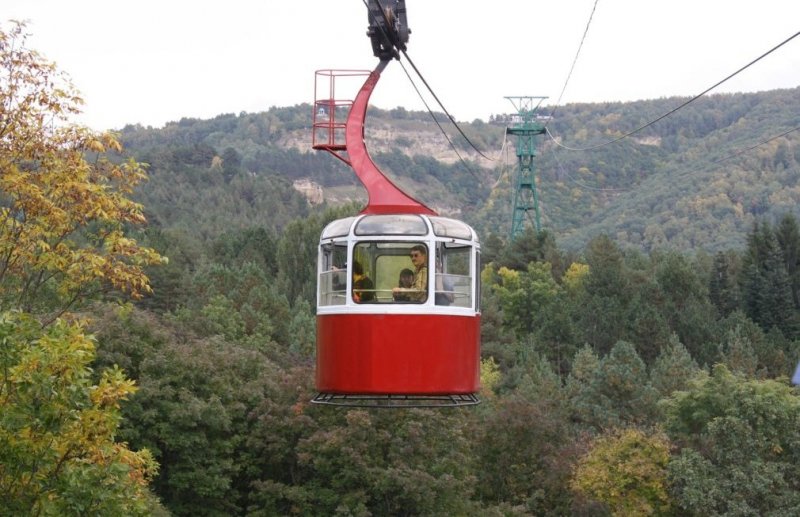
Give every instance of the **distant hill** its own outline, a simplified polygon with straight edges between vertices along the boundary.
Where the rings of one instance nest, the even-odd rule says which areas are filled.
[[[710,95],[697,100],[660,121],[614,144],[609,142],[648,123],[689,100],[672,98],[625,103],[572,104],[558,108],[548,126],[552,138],[542,137],[537,160],[543,224],[564,249],[581,249],[590,238],[604,232],[622,245],[648,250],[667,247],[681,250],[741,248],[755,219],[800,211],[800,131],[789,131],[800,126],[800,88],[756,93]],[[224,114],[209,120],[183,119],[158,129],[127,126],[121,133],[128,150],[151,165],[151,181],[138,192],[156,226],[179,226],[210,237],[229,228],[260,224],[277,229],[294,217],[303,217],[318,207],[367,200],[352,171],[334,157],[311,149],[311,105],[299,105],[251,114]],[[511,180],[517,164],[512,141],[505,141],[503,115],[460,125],[471,141],[494,162],[483,159],[449,124],[443,114],[436,115],[458,151],[458,155],[427,113],[371,108],[367,120],[366,143],[375,162],[403,189],[441,213],[465,219],[483,234],[508,235],[511,218]]]

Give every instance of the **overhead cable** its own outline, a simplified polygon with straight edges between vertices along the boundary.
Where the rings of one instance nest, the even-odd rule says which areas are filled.
[[[405,67],[402,62],[398,60],[403,70],[420,98],[436,124],[461,162],[468,171],[480,182],[480,179],[477,175],[468,165],[461,155],[449,136],[444,130],[434,114],[430,108]]]
[[[800,126],[794,128],[772,137],[759,143],[752,146],[730,154],[721,158],[716,159],[711,162],[712,164],[721,162],[734,157],[738,156],[768,143],[776,139],[784,136],[796,131],[800,130]]]
[[[800,126],[798,126],[771,137],[756,144],[748,147],[715,159],[709,163],[713,165],[741,155],[789,134],[796,131],[800,130]],[[699,168],[695,168],[678,174],[677,177],[686,176],[698,172]]]
[[[476,147],[463,131],[459,125],[445,107],[412,61],[405,50],[401,49],[403,55],[412,67],[417,75],[421,80],[451,122],[466,141],[477,153],[485,159],[491,161],[495,161],[495,159],[489,157]]]
[[[595,149],[618,142],[644,129],[669,116],[691,103],[735,76],[800,35],[799,31],[760,56],[750,62],[725,78],[673,109],[653,120],[619,137],[607,142],[583,148],[575,148],[567,146],[558,142],[554,136],[547,130],[548,135],[556,145],[562,148],[573,151],[587,151]]]
[[[504,131],[504,136],[502,145],[500,150],[498,154],[498,160],[503,158],[501,169],[497,179],[493,182],[492,188],[496,188],[500,183],[504,176],[508,170],[508,149],[507,145],[508,141],[508,135],[507,131]],[[507,153],[505,157],[503,157],[503,152]]]
[[[489,157],[479,150],[475,145],[467,136],[453,117],[449,113],[408,55],[404,44],[394,47],[400,51],[407,60],[423,83],[442,109],[450,121],[470,146],[481,156],[487,160],[492,161],[496,160]],[[411,82],[418,95],[422,100],[434,120],[439,128],[453,148],[455,150],[451,140],[437,120],[432,110],[431,110],[405,68],[402,68]],[[379,0],[375,0],[378,6],[387,27],[390,26],[386,11],[381,4]],[[388,41],[392,41],[397,40],[389,37],[380,24],[376,23],[377,28],[381,31]],[[361,0],[368,9],[368,15],[373,16],[366,0]],[[456,153],[464,164],[464,162],[457,150]],[[395,52],[395,58],[400,61],[399,56]]]
[[[589,19],[587,23],[576,54],[574,58],[568,74],[558,98],[549,116],[548,120],[545,124],[545,129],[553,117],[558,107],[565,92],[581,51],[596,9],[599,0],[595,0]]]

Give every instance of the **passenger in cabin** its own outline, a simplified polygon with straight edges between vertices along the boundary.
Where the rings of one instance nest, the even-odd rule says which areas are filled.
[[[346,288],[346,275],[347,263],[344,263],[342,267],[331,266],[332,276],[332,291],[335,293],[341,293],[343,294]]]
[[[427,281],[428,277],[427,256],[427,251],[424,245],[414,245],[410,251],[410,257],[415,269],[413,282],[410,288],[397,287],[393,288],[393,296],[396,294],[406,294],[410,301],[423,302],[427,299]]]
[[[363,266],[358,262],[353,262],[353,300],[357,303],[371,302],[375,300],[374,284],[370,278],[364,274]]]
[[[436,283],[435,304],[440,305],[449,306],[454,300],[453,287],[453,283],[450,278],[444,277],[442,274],[442,264],[440,259],[437,259],[436,264]]]
[[[413,285],[414,273],[411,269],[406,268],[401,271],[399,276],[398,287],[408,289]],[[393,297],[395,301],[411,301],[407,293],[393,293]]]

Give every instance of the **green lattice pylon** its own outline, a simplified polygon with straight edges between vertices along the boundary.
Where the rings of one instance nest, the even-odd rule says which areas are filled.
[[[536,183],[535,159],[536,154],[536,137],[545,133],[545,127],[540,121],[537,115],[540,104],[546,97],[521,96],[515,97],[507,97],[518,111],[505,131],[507,134],[516,136],[516,154],[518,158],[514,194],[511,234],[511,241],[524,232],[525,220],[533,218],[533,223],[537,233],[541,231],[540,212],[538,194]]]

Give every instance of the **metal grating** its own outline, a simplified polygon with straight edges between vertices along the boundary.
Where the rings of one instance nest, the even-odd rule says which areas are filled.
[[[347,407],[382,408],[390,409],[397,408],[439,408],[456,407],[476,405],[480,403],[480,399],[474,394],[434,395],[358,395],[319,393],[312,398],[311,403]]]

